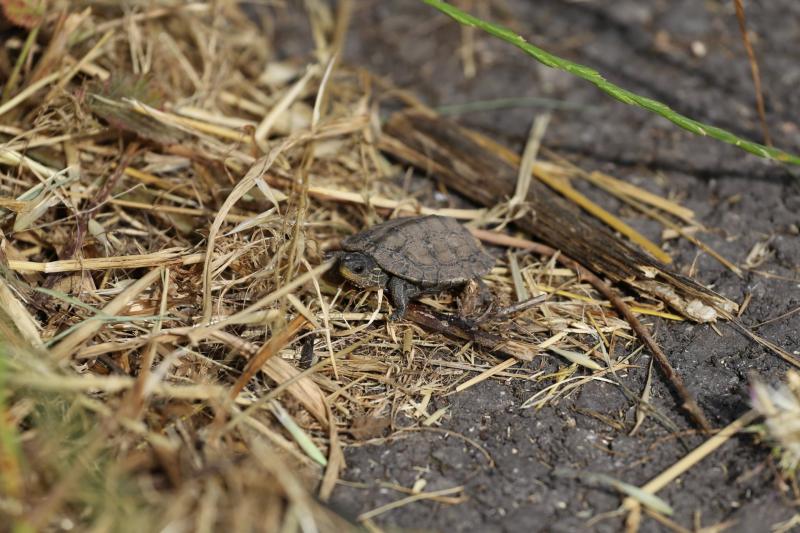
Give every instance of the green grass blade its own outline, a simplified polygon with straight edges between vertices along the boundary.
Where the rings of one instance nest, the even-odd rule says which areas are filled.
[[[322,466],[327,466],[327,459],[309,436],[294,420],[291,416],[278,402],[273,400],[270,404],[271,409],[276,418],[291,435],[301,448],[309,457]]]
[[[555,56],[529,43],[525,39],[506,28],[477,18],[455,7],[440,0],[421,0],[425,3],[449,16],[461,24],[478,28],[519,48],[547,66],[564,71],[589,81],[605,92],[623,103],[640,107],[662,116],[679,126],[697,135],[708,136],[733,145],[760,157],[800,166],[800,157],[778,149],[743,139],[728,131],[705,124],[680,114],[661,102],[635,94],[608,81],[598,72],[588,67]]]

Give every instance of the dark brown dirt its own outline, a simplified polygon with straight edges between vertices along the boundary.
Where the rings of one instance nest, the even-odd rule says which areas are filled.
[[[457,25],[416,0],[357,0],[345,60],[385,75],[433,106],[499,98],[535,97],[559,103],[543,144],[588,168],[600,168],[660,194],[677,197],[712,230],[700,237],[729,259],[742,264],[755,243],[769,239],[772,255],[758,270],[777,276],[748,272],[742,280],[685,242],[668,244],[679,268],[695,271],[699,280],[738,302],[749,292],[753,299],[742,320],[751,326],[800,306],[800,174],[746,154],[724,144],[690,135],[660,118],[612,100],[581,80],[547,69],[510,46],[477,33],[478,76],[465,80],[459,53],[462,32]],[[497,465],[491,469],[480,452],[460,439],[429,432],[406,433],[387,442],[349,447],[345,479],[369,484],[368,490],[341,485],[334,494],[333,506],[352,516],[403,496],[376,485],[382,480],[410,486],[420,477],[427,479],[426,491],[465,484],[468,502],[452,506],[422,501],[379,516],[378,525],[453,531],[585,531],[590,520],[619,506],[621,499],[615,492],[553,474],[559,466],[604,473],[633,484],[643,484],[705,439],[688,432],[681,441],[650,419],[634,438],[627,435],[635,417],[632,405],[617,388],[595,382],[557,404],[535,412],[519,406],[538,390],[536,384],[494,381],[438,401],[451,407],[442,427],[475,440],[490,453]],[[661,100],[681,112],[755,140],[762,139],[756,116],[749,68],[731,2],[700,2],[696,0],[587,2],[514,0],[475,2],[487,4],[491,19],[513,27],[535,44],[596,69],[628,89]],[[763,532],[797,512],[780,491],[768,448],[740,435],[658,494],[676,509],[675,520],[686,528],[735,520],[729,531]],[[658,340],[715,425],[722,428],[748,409],[747,376],[753,370],[774,383],[788,370],[780,359],[723,324],[720,337],[708,326],[654,322]],[[749,23],[759,57],[771,131],[778,145],[791,152],[800,153],[800,130],[796,111],[800,106],[800,2],[793,0],[748,3]],[[516,148],[521,148],[533,117],[543,106],[467,113],[460,120]],[[793,353],[800,352],[800,313],[757,329],[759,333]],[[291,56],[308,44],[303,18],[277,8],[275,27]],[[668,388],[656,373],[653,392],[655,405],[683,428],[689,429]],[[642,390],[649,354],[622,379],[633,391]],[[659,226],[632,213],[625,220],[654,239],[659,239]],[[592,531],[619,531],[623,520],[617,517],[593,522]],[[585,413],[594,410],[626,426],[622,432]],[[659,523],[645,518],[642,531],[663,531]],[[531,368],[555,362],[536,360]],[[699,42],[708,53],[695,55]]]

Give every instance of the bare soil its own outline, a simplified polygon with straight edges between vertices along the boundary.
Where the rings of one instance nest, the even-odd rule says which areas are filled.
[[[475,39],[476,77],[465,79],[461,57],[462,28],[416,0],[358,0],[344,60],[386,76],[433,107],[492,99],[530,97],[557,103],[543,144],[588,169],[600,169],[665,196],[679,198],[710,230],[700,238],[740,266],[757,243],[769,241],[767,261],[739,277],[683,240],[665,244],[680,268],[736,302],[753,295],[742,320],[751,327],[800,306],[800,182],[795,171],[750,156],[727,145],[690,135],[664,120],[612,100],[581,80],[547,69],[510,46],[476,32]],[[650,418],[635,436],[627,435],[634,423],[634,408],[617,387],[596,382],[579,389],[577,393],[536,412],[519,406],[541,387],[535,383],[487,381],[467,391],[437,400],[435,407],[450,406],[439,431],[418,431],[348,447],[345,479],[357,483],[338,487],[332,505],[352,517],[404,496],[377,484],[385,481],[409,487],[423,477],[428,491],[464,484],[469,499],[458,506],[421,501],[378,516],[380,526],[443,531],[619,531],[623,526],[622,516],[592,520],[618,507],[622,498],[611,490],[554,474],[561,467],[608,474],[632,484],[643,484],[703,441],[678,410],[673,393],[655,371],[652,402],[684,430],[678,437]],[[628,89],[661,100],[681,112],[755,140],[762,138],[756,114],[750,72],[731,2],[699,2],[695,0],[587,2],[506,0],[461,3],[484,6],[490,18],[509,26],[547,50],[592,67]],[[687,529],[733,520],[728,531],[763,532],[795,515],[790,492],[783,492],[769,449],[750,435],[738,436],[658,494],[675,508],[673,519]],[[788,365],[722,323],[717,334],[710,326],[652,320],[658,341],[717,428],[725,426],[748,409],[748,375],[753,371],[773,383],[782,379]],[[778,146],[800,153],[800,130],[796,111],[800,106],[800,3],[794,0],[748,3],[748,21],[760,63],[770,129]],[[509,109],[464,113],[458,120],[520,150],[534,116],[546,109],[542,104]],[[288,58],[309,45],[307,27],[292,9],[277,8],[274,28]],[[791,352],[800,352],[800,312],[757,328],[757,332]],[[650,359],[645,352],[622,380],[634,391],[642,391]],[[660,240],[660,226],[632,212],[622,218],[654,240]],[[546,356],[529,363],[531,371],[557,365]],[[473,439],[491,455],[494,467],[477,448],[452,433]],[[657,521],[645,519],[641,531],[665,531]],[[596,198],[610,208],[617,207],[612,200]]]

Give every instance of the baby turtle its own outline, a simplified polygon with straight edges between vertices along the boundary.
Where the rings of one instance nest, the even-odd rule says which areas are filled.
[[[431,215],[395,219],[384,222],[343,240],[342,247],[345,252],[340,255],[338,268],[342,276],[360,288],[369,289],[387,288],[395,309],[390,318],[394,320],[404,316],[408,302],[421,294],[455,288],[484,275],[493,267],[494,259],[484,251],[478,241],[455,219]]]

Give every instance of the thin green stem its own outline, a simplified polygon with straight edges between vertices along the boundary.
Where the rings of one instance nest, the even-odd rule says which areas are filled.
[[[26,40],[3,90],[1,103],[6,102],[10,97],[17,83],[21,69],[32,49],[38,35],[40,25],[38,25],[30,31]]]
[[[800,157],[778,149],[743,139],[726,130],[705,124],[680,114],[661,102],[635,94],[606,80],[600,73],[588,67],[555,56],[529,43],[525,39],[506,28],[477,18],[455,7],[440,0],[421,0],[425,3],[449,16],[461,24],[478,28],[519,48],[546,66],[564,71],[589,81],[600,89],[623,103],[640,107],[662,116],[681,127],[697,135],[708,136],[733,145],[760,157],[800,166]]]

